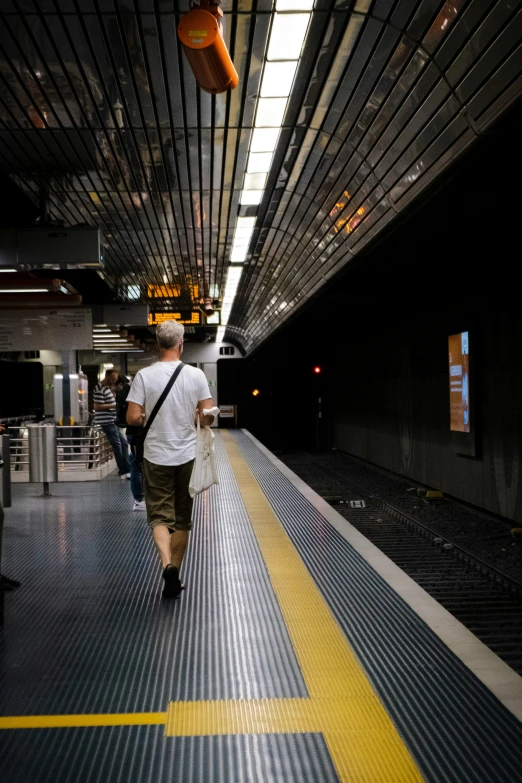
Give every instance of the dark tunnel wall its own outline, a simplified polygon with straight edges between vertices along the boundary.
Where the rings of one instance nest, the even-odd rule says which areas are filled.
[[[351,344],[348,353],[350,366],[358,369],[352,374],[346,371],[337,386],[336,412],[334,423],[334,443],[338,448],[497,513],[513,519],[522,520],[522,483],[520,479],[520,444],[522,432],[521,389],[522,328],[519,315],[493,312],[469,319],[474,361],[474,424],[478,429],[478,457],[470,458],[456,453],[452,448],[449,420],[449,392],[447,358],[447,335],[454,331],[452,314],[435,316],[427,313],[406,324],[374,325]]]
[[[237,369],[244,374],[239,386],[250,389],[259,384],[266,401],[244,395],[242,423],[271,448],[284,450],[337,448],[509,518],[522,521],[522,482],[520,460],[522,417],[522,330],[519,286],[517,277],[521,197],[512,172],[522,169],[522,111],[519,105],[506,122],[478,147],[424,205],[299,316]],[[449,422],[448,335],[469,329],[474,361],[474,423],[478,449],[473,459],[453,451]],[[317,396],[322,398],[323,418],[317,427]],[[317,362],[323,371],[319,379],[313,377],[312,368]]]
[[[415,216],[378,248],[352,280],[354,288],[367,294],[345,320],[345,346],[336,360],[335,413],[332,422],[334,446],[513,520],[522,521],[522,482],[520,456],[522,429],[522,322],[517,274],[521,197],[512,172],[522,167],[521,144],[521,106]],[[452,447],[449,404],[448,335],[469,329],[473,364],[473,429],[476,434],[477,453],[474,459],[457,453]]]

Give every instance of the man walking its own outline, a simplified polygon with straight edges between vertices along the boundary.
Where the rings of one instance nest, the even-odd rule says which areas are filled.
[[[188,543],[192,522],[191,517],[193,501],[188,490],[196,449],[196,436],[195,417],[199,416],[202,426],[212,424],[213,416],[203,416],[203,411],[213,406],[204,372],[188,365],[182,365],[181,370],[149,429],[144,445],[143,474],[147,516],[162,563],[164,584],[163,597],[176,598],[183,588],[179,578],[179,572]],[[184,327],[175,321],[166,321],[157,327],[156,337],[161,361],[139,371],[135,377],[128,395],[127,423],[132,426],[143,426],[170,379],[182,363],[180,359],[183,349]]]
[[[93,397],[95,414],[93,424],[101,426],[112,447],[121,479],[130,478],[130,468],[128,446],[124,433],[116,424],[116,415],[117,411],[115,395],[112,390],[116,385],[119,375],[116,370],[108,369],[103,380],[95,386]]]

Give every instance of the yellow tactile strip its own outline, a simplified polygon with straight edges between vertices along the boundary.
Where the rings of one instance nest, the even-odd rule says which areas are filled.
[[[167,734],[173,736],[231,734],[321,732],[324,736],[340,779],[344,783],[411,783],[422,780],[420,773],[384,708],[374,692],[357,659],[312,578],[274,512],[229,433],[222,433],[226,449],[276,594],[310,695],[310,699],[285,699],[220,702],[176,702],[170,704],[167,717]]]

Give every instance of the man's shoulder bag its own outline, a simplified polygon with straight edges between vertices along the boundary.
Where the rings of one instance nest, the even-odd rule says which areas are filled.
[[[185,365],[181,362],[169,379],[161,395],[157,401],[145,426],[138,431],[133,437],[132,447],[135,463],[142,465],[144,453],[144,443],[150,428],[156,416],[173,386],[182,369]]]

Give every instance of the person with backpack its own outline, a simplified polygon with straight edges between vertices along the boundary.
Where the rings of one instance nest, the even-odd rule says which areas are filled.
[[[143,489],[142,467],[140,461],[136,459],[134,448],[134,443],[136,436],[141,428],[132,426],[127,424],[126,419],[128,404],[127,398],[130,390],[130,383],[126,377],[119,375],[115,389],[117,412],[116,423],[118,427],[126,428],[126,435],[130,448],[129,460],[130,466],[130,486],[134,501],[132,511],[146,511]]]

